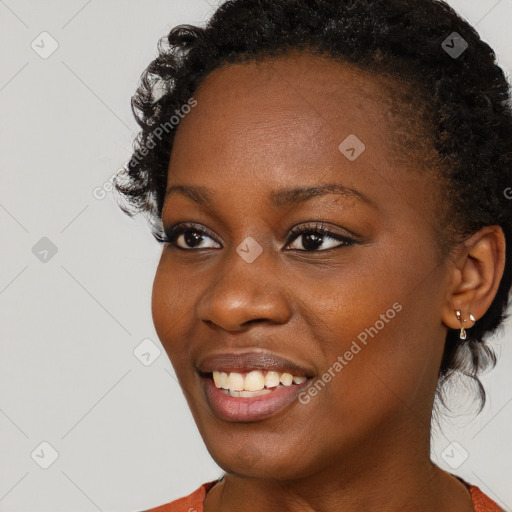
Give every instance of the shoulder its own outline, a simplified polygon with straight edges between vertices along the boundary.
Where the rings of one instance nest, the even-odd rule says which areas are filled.
[[[475,512],[504,512],[502,508],[499,506],[479,489],[478,487],[469,484],[469,490],[471,494],[475,507]]]
[[[150,509],[144,512],[203,512],[203,502],[208,490],[220,480],[215,480],[203,484],[197,489],[188,495],[166,504]]]

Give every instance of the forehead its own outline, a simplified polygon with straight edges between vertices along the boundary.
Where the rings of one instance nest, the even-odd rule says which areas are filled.
[[[217,69],[208,75],[194,96],[198,102],[192,114],[180,124],[178,133],[193,132],[218,143],[219,150],[242,153],[248,158],[256,154],[261,161],[261,144],[265,144],[268,158],[273,159],[281,149],[290,149],[289,158],[295,155],[307,160],[318,160],[319,156],[337,155],[339,143],[350,134],[356,134],[368,146],[382,152],[386,150],[390,126],[387,116],[393,100],[379,77],[360,71],[352,66],[316,56],[293,53],[288,55],[262,61],[227,65]]]
[[[389,114],[395,111],[396,101],[389,81],[375,74],[360,70],[352,65],[313,55],[292,53],[287,55],[255,62],[228,64],[215,70],[206,77],[194,95],[197,105],[180,123],[175,136],[169,169],[168,185],[186,183],[205,186],[215,191],[225,187],[265,192],[281,187],[316,184],[326,181],[338,181],[347,186],[365,188],[369,195],[385,186],[396,193],[398,177],[401,187],[418,186],[419,173],[404,173],[398,164],[404,158],[400,153],[400,141],[395,138],[396,119]],[[346,140],[358,143],[360,154],[355,160],[349,160],[340,148]]]

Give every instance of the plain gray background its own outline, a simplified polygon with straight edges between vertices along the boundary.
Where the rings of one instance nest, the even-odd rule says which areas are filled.
[[[0,153],[2,172],[0,195],[0,224],[3,242],[0,275],[1,346],[0,353],[0,512],[47,512],[140,511],[188,494],[204,482],[218,477],[222,473],[206,451],[153,326],[150,309],[151,286],[160,250],[142,219],[132,221],[119,210],[109,190],[109,178],[130,156],[131,143],[138,130],[129,106],[141,72],[157,54],[156,42],[178,23],[201,23],[214,11],[214,0],[45,0],[0,0]],[[477,485],[508,510],[512,511],[511,463],[512,459],[512,352],[510,348],[512,325],[493,340],[501,359],[497,368],[483,379],[489,394],[489,404],[478,418],[467,410],[468,397],[454,388],[453,415],[441,417],[441,428],[434,432],[433,457],[438,464]],[[469,20],[498,53],[500,62],[510,78],[512,66],[512,0],[459,0],[448,2]],[[151,364],[144,365],[139,356],[149,350]],[[445,460],[458,460],[456,469]]]

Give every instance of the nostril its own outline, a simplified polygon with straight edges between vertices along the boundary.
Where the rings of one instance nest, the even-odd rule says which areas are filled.
[[[263,322],[267,320],[268,319],[262,318],[258,318],[260,319],[252,319],[245,322],[241,325],[245,326],[249,325],[255,322]]]

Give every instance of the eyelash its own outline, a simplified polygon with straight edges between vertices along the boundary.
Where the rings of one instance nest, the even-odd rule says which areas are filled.
[[[311,226],[298,226],[293,228],[290,232],[290,236],[288,239],[287,246],[301,235],[306,234],[313,234],[334,239],[342,243],[338,246],[327,249],[317,249],[313,250],[301,249],[291,249],[301,252],[324,252],[346,246],[353,245],[357,243],[355,239],[336,233],[328,229],[323,222],[318,222]],[[199,228],[194,223],[184,223],[172,226],[163,234],[155,234],[155,237],[159,243],[168,243],[183,251],[189,251],[200,250],[203,248],[191,248],[185,249],[176,245],[176,240],[178,236],[184,233],[192,232],[202,236],[205,235],[217,242],[207,230]],[[211,249],[210,247],[202,249]]]

